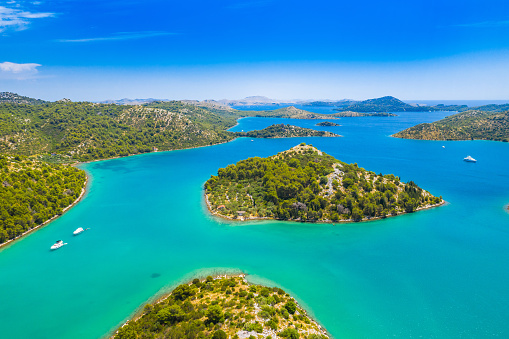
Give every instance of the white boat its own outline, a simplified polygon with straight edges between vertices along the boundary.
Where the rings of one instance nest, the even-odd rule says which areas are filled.
[[[442,148],[445,148],[445,146],[442,146]]]
[[[75,235],[76,235],[84,231],[85,230],[81,227],[77,228],[73,233]]]
[[[55,244],[51,246],[51,250],[55,250],[67,244],[68,243],[65,243],[61,240],[57,240]]]
[[[463,160],[467,162],[476,162],[477,160],[470,156],[468,156],[463,159]]]

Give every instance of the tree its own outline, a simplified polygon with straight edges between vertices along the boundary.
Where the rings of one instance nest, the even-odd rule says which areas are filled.
[[[206,322],[209,323],[215,324],[224,322],[225,318],[223,311],[222,313],[222,308],[218,305],[211,305],[206,312],[206,318],[207,316]]]
[[[212,339],[225,339],[227,338],[227,334],[222,330],[218,330],[212,335]]]
[[[284,304],[285,309],[291,314],[294,314],[297,308],[296,304],[292,301],[294,300],[291,300]]]

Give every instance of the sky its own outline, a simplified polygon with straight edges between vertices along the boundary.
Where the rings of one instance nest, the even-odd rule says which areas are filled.
[[[281,99],[365,99],[390,95],[406,100],[466,100],[509,100],[509,0],[466,0],[356,1],[240,0],[188,1],[160,0],[89,0],[23,1],[0,1],[0,90],[48,100],[68,99],[86,101],[128,98],[194,99],[236,99],[257,95]]]

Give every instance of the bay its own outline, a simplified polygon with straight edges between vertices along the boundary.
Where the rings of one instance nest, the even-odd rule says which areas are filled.
[[[195,276],[226,272],[246,272],[250,281],[278,286],[288,291],[337,338],[431,337],[444,338],[508,336],[509,280],[509,215],[503,208],[509,201],[509,144],[485,141],[434,142],[391,138],[391,134],[421,122],[434,121],[452,113],[399,113],[398,117],[342,118],[339,127],[315,127],[318,121],[259,118],[240,119],[235,131],[258,129],[277,123],[287,123],[342,134],[343,138],[238,139],[226,144],[188,150],[148,154],[81,165],[92,179],[86,197],[68,212],[49,225],[0,251],[0,330],[4,338],[97,338],[107,335],[148,300]],[[368,170],[399,175],[403,181],[412,180],[435,195],[442,195],[448,204],[442,207],[379,221],[345,224],[307,224],[271,221],[239,223],[216,219],[208,214],[203,201],[203,183],[221,167],[252,156],[269,156],[301,143],[309,143],[343,161],[357,163]],[[69,244],[55,252],[48,249],[59,238]],[[78,236],[71,235],[77,227],[92,228]],[[475,164],[461,161],[468,154],[477,159]]]

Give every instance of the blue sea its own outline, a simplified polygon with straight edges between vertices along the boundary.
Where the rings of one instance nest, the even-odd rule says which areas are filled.
[[[342,138],[239,139],[225,144],[188,150],[154,153],[81,165],[90,176],[89,189],[83,200],[57,220],[0,251],[0,338],[100,338],[108,335],[148,301],[193,277],[226,272],[245,272],[250,281],[281,287],[290,293],[336,338],[422,337],[427,338],[509,338],[509,215],[503,208],[509,201],[509,143],[482,141],[421,141],[392,138],[391,134],[421,122],[431,122],[453,113],[401,113],[396,117],[342,118],[338,127],[315,127],[318,121],[259,118],[240,119],[235,131],[258,129],[277,123],[287,123],[338,133]],[[405,181],[412,180],[435,195],[441,195],[448,202],[445,206],[378,221],[332,225],[266,221],[239,223],[217,219],[209,215],[203,200],[203,183],[220,168],[252,156],[270,156],[302,142],[311,144],[339,159],[379,173],[393,173]],[[62,239],[67,245],[55,251],[48,250],[57,239]],[[71,235],[77,227],[91,228],[78,236]],[[468,155],[478,159],[476,164],[461,160]]]

